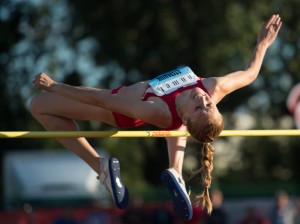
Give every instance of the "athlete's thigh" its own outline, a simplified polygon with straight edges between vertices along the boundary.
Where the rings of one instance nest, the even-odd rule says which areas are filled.
[[[53,93],[44,92],[35,96],[34,96],[31,102],[31,110],[36,112],[40,114],[54,115],[59,116],[70,119],[77,120],[97,120],[115,126],[115,120],[113,116],[111,111],[106,110],[100,107],[86,104],[70,99],[61,96]]]

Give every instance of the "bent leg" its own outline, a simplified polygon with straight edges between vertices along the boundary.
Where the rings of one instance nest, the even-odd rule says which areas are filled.
[[[84,104],[76,101],[65,98],[55,94],[44,92],[34,97],[31,102],[30,106],[30,110],[34,118],[48,131],[78,131],[79,128],[75,120],[96,120],[104,122],[111,125],[115,125],[115,122],[111,112],[103,109],[102,108]],[[59,138],[57,139],[61,144],[84,160],[95,172],[99,174],[99,155],[87,141],[84,137],[77,138]]]

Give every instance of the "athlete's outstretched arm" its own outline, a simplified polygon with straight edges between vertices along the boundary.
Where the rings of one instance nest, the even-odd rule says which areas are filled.
[[[181,137],[166,137],[168,150],[169,162],[169,166],[170,168],[174,168],[178,173],[182,175],[182,169],[184,158],[185,150],[187,141],[187,137],[183,136]],[[182,126],[178,129],[176,130],[180,131],[186,131],[186,127],[184,126]]]
[[[275,40],[282,25],[281,19],[279,15],[274,15],[262,26],[258,35],[257,42],[256,46],[247,66],[246,65],[245,70],[233,72],[222,77],[215,77],[209,78],[204,80],[204,84],[210,92],[216,104],[224,97],[228,94],[238,89],[248,85],[254,81],[258,75],[262,65],[264,57],[268,48]]]

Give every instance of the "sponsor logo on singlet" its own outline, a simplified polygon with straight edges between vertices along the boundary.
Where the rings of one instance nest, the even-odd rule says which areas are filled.
[[[152,88],[149,89],[149,92],[154,92],[157,96],[161,96],[175,91],[179,88],[184,87],[195,84],[197,82],[198,78],[189,67],[185,66],[186,67],[179,68],[162,74],[153,79],[149,82],[149,84]]]

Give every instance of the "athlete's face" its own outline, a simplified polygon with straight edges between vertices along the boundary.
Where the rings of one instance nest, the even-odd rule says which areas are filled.
[[[188,118],[195,121],[200,121],[204,119],[206,120],[216,116],[217,115],[219,115],[219,112],[216,106],[216,105],[207,93],[200,88],[193,88],[186,96],[185,102],[185,106],[183,109],[183,115],[184,113],[183,119]]]

